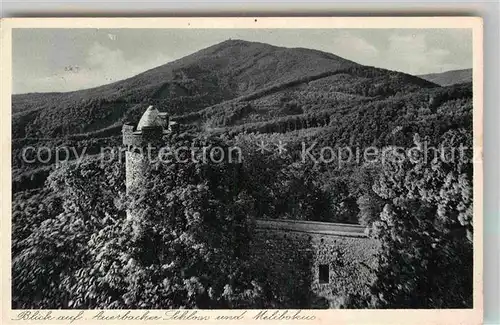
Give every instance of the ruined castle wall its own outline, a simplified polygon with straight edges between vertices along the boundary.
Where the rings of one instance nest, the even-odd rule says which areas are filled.
[[[374,274],[368,269],[377,267],[374,255],[379,247],[376,241],[367,237],[363,233],[335,232],[322,232],[289,230],[295,226],[292,221],[291,227],[272,228],[263,229],[262,224],[256,231],[252,250],[261,272],[267,273],[268,282],[278,287],[276,291],[290,299],[289,304],[275,307],[298,308],[304,307],[292,301],[295,296],[307,301],[306,305],[310,305],[314,308],[342,308],[351,304],[356,295],[363,295],[368,294],[368,284],[372,281]],[[320,267],[328,272],[326,282],[323,274],[320,280]],[[322,225],[313,225],[320,229]],[[307,291],[308,296],[304,297]]]
[[[253,242],[249,246],[252,256],[251,260],[255,271],[252,277],[265,286],[264,292],[269,293],[264,306],[259,306],[259,308],[307,308],[311,305],[313,298],[310,291],[310,284],[312,280],[312,250],[310,238],[307,234],[295,233],[277,233],[258,229],[254,234]]]
[[[379,247],[378,242],[367,237],[350,236],[342,235],[334,235],[312,234],[312,244],[314,252],[313,265],[313,279],[311,285],[311,289],[317,296],[325,298],[329,301],[330,307],[337,308],[341,308],[351,303],[351,299],[358,295],[364,296],[369,295],[369,291],[368,284],[374,279],[374,275],[373,271],[377,265],[375,255]],[[328,279],[325,283],[320,280],[320,266],[328,266]]]

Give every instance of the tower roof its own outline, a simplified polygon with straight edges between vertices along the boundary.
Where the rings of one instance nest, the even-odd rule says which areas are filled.
[[[142,116],[137,126],[137,130],[139,131],[143,129],[145,127],[153,127],[157,126],[159,127],[163,127],[163,123],[162,119],[159,115],[159,111],[155,108],[153,106],[149,106]]]

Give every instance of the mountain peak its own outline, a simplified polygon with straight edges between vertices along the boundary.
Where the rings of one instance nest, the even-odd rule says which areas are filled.
[[[227,52],[229,53],[233,53],[236,51],[240,51],[244,49],[246,51],[250,51],[254,53],[261,51],[269,52],[282,50],[286,48],[265,43],[250,41],[239,39],[228,39],[201,50],[193,54],[194,56],[198,53],[204,55],[212,53],[214,54]]]
[[[272,45],[271,44],[254,41],[250,41],[241,39],[234,39],[230,38],[226,40],[221,42],[214,45],[212,46],[247,46],[258,45],[262,46],[275,48],[279,48],[278,46]]]

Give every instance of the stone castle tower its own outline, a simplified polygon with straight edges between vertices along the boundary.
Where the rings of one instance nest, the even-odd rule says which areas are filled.
[[[164,136],[176,130],[177,126],[176,122],[169,121],[168,113],[160,113],[154,106],[149,106],[142,116],[136,127],[131,123],[124,124],[122,128],[123,144],[127,149],[125,158],[126,172],[126,185],[127,193],[132,193],[143,186],[144,179],[144,174],[151,159],[155,158],[152,153],[150,157],[147,152],[153,153],[158,151],[164,144]],[[128,217],[131,217],[132,212],[128,210]],[[154,149],[148,151],[148,147]]]

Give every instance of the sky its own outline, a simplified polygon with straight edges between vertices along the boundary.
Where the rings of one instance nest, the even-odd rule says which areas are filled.
[[[468,29],[14,29],[12,37],[13,55],[12,69],[13,79],[13,93],[42,92],[62,92],[94,87],[127,78],[147,70],[180,58],[204,48],[229,39],[239,39],[266,43],[278,46],[310,48],[332,53],[361,64],[399,71],[415,75],[441,72],[472,67],[472,32]]]

